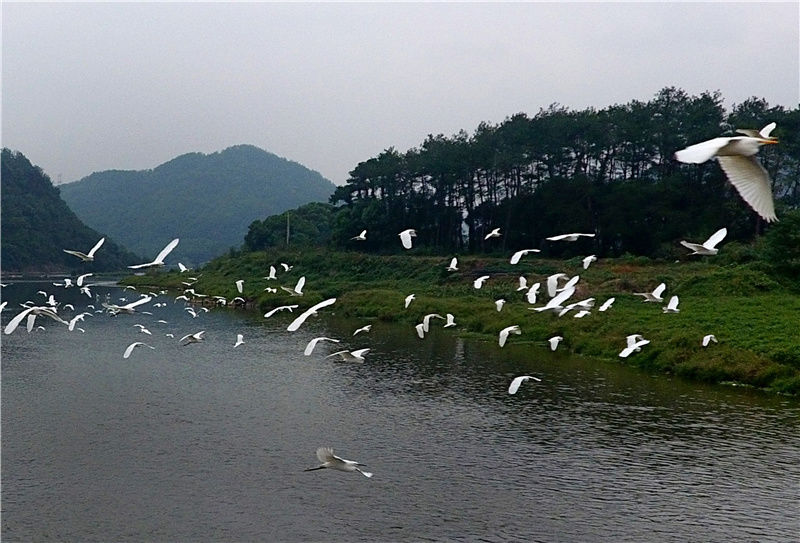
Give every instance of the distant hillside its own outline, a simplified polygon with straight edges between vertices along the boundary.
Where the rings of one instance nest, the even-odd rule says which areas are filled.
[[[93,262],[83,262],[76,257],[64,253],[63,249],[76,250],[87,253],[103,235],[83,224],[61,198],[59,192],[40,168],[35,166],[21,153],[3,148],[2,153],[1,189],[2,193],[0,221],[3,272],[46,271],[75,271],[88,272],[121,270],[127,265],[141,261],[138,257],[126,251],[108,239],[97,252]]]
[[[251,222],[312,202],[326,202],[335,189],[335,185],[315,171],[250,145],[239,145],[211,154],[193,153],[182,155],[151,170],[137,171],[109,171],[94,173],[81,180],[60,186],[64,199],[82,220],[91,226],[107,232],[138,253],[150,259],[172,238],[179,237],[181,242],[170,257],[170,261],[180,261],[187,265],[197,265],[225,252],[231,247],[240,247]]]

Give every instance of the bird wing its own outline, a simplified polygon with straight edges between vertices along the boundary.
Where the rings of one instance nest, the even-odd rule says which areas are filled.
[[[333,449],[329,447],[321,447],[316,450],[316,455],[319,461],[324,463],[332,460],[335,458]]]
[[[142,344],[141,342],[135,342],[133,343],[132,343],[126,348],[124,352],[123,357],[125,359],[129,358],[131,354],[135,347]]]
[[[350,354],[356,358],[361,359],[363,359],[363,355],[364,355],[371,349],[369,348],[363,348],[361,349],[355,350],[350,352]]]
[[[179,238],[175,238],[168,244],[162,250],[156,257],[153,262],[156,263],[163,263],[164,258],[177,246],[179,242]]]
[[[559,307],[562,303],[568,299],[573,295],[576,287],[572,286],[561,291],[546,304],[546,307],[550,308],[555,307]]]
[[[149,302],[153,298],[150,296],[145,296],[141,298],[124,306],[121,307],[124,309],[131,309],[142,304]]]
[[[305,284],[306,280],[305,276],[301,276],[303,277],[300,277],[295,287],[294,288],[295,292],[300,293],[302,293],[302,290]]]
[[[763,138],[769,138],[771,133],[776,127],[776,123],[772,122],[767,125],[763,128],[762,127],[761,131],[757,134]]]
[[[731,138],[727,137],[719,137],[692,145],[676,152],[675,157],[679,162],[697,164],[705,162],[715,156],[719,150],[729,143]]]
[[[94,253],[102,246],[105,240],[105,237],[102,237],[89,252],[87,255],[89,257],[93,257]]]
[[[702,245],[708,249],[712,249],[727,236],[727,228],[721,228],[706,240]]]
[[[520,250],[522,251],[518,251],[513,254],[510,260],[510,264],[514,265],[518,263],[519,262],[521,258],[527,252],[524,250]]]
[[[410,231],[404,231],[399,234],[401,241],[402,244],[404,248],[409,249],[412,247],[412,242],[411,238]]]
[[[753,155],[748,157],[739,155],[717,157],[720,165],[725,172],[729,180],[747,204],[768,222],[777,221],[774,209],[773,196],[768,173]]]
[[[666,287],[665,283],[661,283],[652,291],[652,295],[655,297],[660,298],[666,288]]]
[[[454,257],[451,261],[449,267],[452,268],[456,268],[457,266],[457,258]]]
[[[696,253],[706,248],[703,245],[689,242],[683,240],[679,242],[683,246],[693,251]]]
[[[331,298],[318,303],[305,311],[301,314],[287,327],[287,331],[293,332],[297,330],[305,321],[308,317],[316,313],[320,309],[327,306],[331,305],[336,302],[336,298]]]
[[[35,307],[31,307],[25,309],[18,314],[8,322],[4,330],[4,334],[11,334],[19,325],[22,321]]]
[[[78,257],[82,259],[88,258],[86,257],[89,256],[79,251],[63,249],[64,252]]]
[[[672,310],[677,309],[677,307],[679,303],[679,298],[677,295],[673,295],[670,299],[668,303],[667,308]]]
[[[512,395],[516,393],[523,381],[525,381],[531,377],[529,376],[518,376],[513,379],[508,389],[508,393]]]
[[[92,273],[88,273],[79,276],[76,281],[77,286],[83,286],[83,283],[84,279],[88,277],[93,275]]]

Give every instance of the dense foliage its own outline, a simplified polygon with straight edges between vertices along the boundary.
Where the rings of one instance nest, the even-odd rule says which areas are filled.
[[[331,223],[334,207],[328,204],[314,202],[290,211],[268,217],[262,221],[258,220],[252,223],[245,238],[245,248],[251,251],[260,250],[275,246],[292,247],[324,246],[330,241],[331,229]]]
[[[188,265],[196,265],[225,252],[232,246],[239,246],[252,221],[282,212],[312,201],[327,201],[335,186],[316,172],[253,146],[239,145],[211,154],[192,153],[180,156],[151,170],[139,171],[111,171],[95,173],[79,181],[61,186],[63,197],[78,216],[91,226],[106,231],[130,248],[151,258],[171,239],[177,237],[182,240],[170,258]]]
[[[544,237],[567,232],[594,232],[598,235],[589,245],[562,244],[554,251],[589,250],[603,257],[630,254],[668,257],[679,239],[703,239],[722,226],[728,227],[728,240],[749,240],[765,226],[741,199],[714,160],[700,165],[679,164],[673,157],[676,149],[742,128],[759,128],[775,120],[780,145],[762,147],[759,158],[772,177],[778,217],[800,205],[800,108],[770,107],[764,99],[752,98],[725,112],[719,92],[692,96],[676,88],[664,88],[649,102],[634,101],[597,110],[591,108],[578,111],[554,105],[531,117],[521,112],[496,125],[482,122],[471,136],[463,130],[451,137],[429,135],[420,146],[401,153],[392,147],[354,167],[346,184],[337,188],[330,202],[343,205],[334,220],[332,243],[346,248],[351,237],[365,228],[371,233],[360,248],[377,252],[401,252],[396,233],[409,227],[417,230],[416,247],[435,252],[476,252],[552,246],[540,245]],[[497,226],[505,233],[501,239],[484,242],[484,235]]]
[[[137,261],[138,257],[124,250],[108,239],[98,251],[94,262],[83,262],[74,256],[63,253],[63,248],[87,253],[103,235],[83,224],[60,197],[59,191],[41,169],[35,166],[21,153],[4,148],[2,152],[2,218],[2,269],[4,273],[31,271],[70,271],[93,272],[117,270]]]

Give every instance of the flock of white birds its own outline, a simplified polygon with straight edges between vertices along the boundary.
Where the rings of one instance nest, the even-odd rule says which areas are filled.
[[[741,136],[721,137],[693,145],[676,153],[675,158],[681,162],[701,163],[715,156],[731,182],[746,202],[767,222],[776,220],[769,177],[754,156],[761,145],[778,143],[770,135],[776,125],[772,122],[760,131],[740,130]],[[75,310],[71,304],[60,305],[54,295],[39,291],[47,300],[41,304],[30,301],[22,304],[23,309],[6,324],[4,334],[12,334],[24,320],[29,333],[33,331],[38,317],[47,317],[68,327],[69,331],[85,331],[76,324],[95,313],[120,314],[153,314],[143,309],[145,305],[166,292],[143,294],[132,302],[122,297],[117,305],[108,301],[100,302],[101,308],[87,303],[87,311],[81,312],[66,320],[58,310]],[[529,287],[524,276],[520,276],[517,291],[524,291],[524,298],[535,312],[552,312],[560,318],[574,311],[573,318],[582,318],[591,314],[596,301],[593,297],[568,303],[576,292],[580,277],[556,272],[545,279],[546,304],[536,306],[542,285],[538,282]],[[350,472],[356,471],[370,478],[372,473],[361,470],[362,464],[335,456],[332,448],[322,447],[317,449],[316,454],[321,464],[306,471],[326,468]],[[209,301],[219,306],[245,301],[241,296],[229,301],[223,296],[197,293],[193,287],[198,278],[190,277],[184,284],[184,292],[174,300],[190,303]],[[707,256],[717,254],[719,245],[727,234],[727,229],[721,228],[702,243],[680,242],[695,255]],[[433,319],[443,319],[445,328],[456,326],[455,316],[449,312],[444,316],[434,313],[424,315],[414,328],[419,338],[424,339],[430,328]],[[308,318],[336,302],[336,298],[329,298],[310,307],[298,315],[286,328],[290,333],[298,330]],[[178,237],[169,242],[151,262],[128,266],[134,270],[160,268],[179,242]],[[340,350],[325,356],[345,362],[363,362],[370,348]],[[625,359],[651,342],[638,334],[630,334],[618,356]],[[70,278],[52,285],[65,288],[76,287],[92,301],[91,285],[85,282],[92,274],[79,275],[74,284]],[[667,286],[662,282],[651,291],[633,294],[642,297],[644,302],[661,303]],[[499,330],[498,343],[502,349],[513,335],[522,335],[521,326],[514,324]],[[88,253],[63,249],[85,262],[92,262],[106,239],[102,237]],[[595,233],[570,233],[545,238],[552,242],[574,242],[581,239],[594,237]],[[340,338],[316,337],[309,341],[302,354],[309,357],[320,342],[341,343]],[[513,378],[507,392],[515,395],[524,382],[542,380],[529,374]],[[293,287],[280,286],[290,297],[302,297],[306,279],[303,275]],[[182,346],[204,341],[205,330],[184,335],[178,341]],[[413,228],[398,233],[403,248],[411,250],[416,233]],[[122,357],[127,360],[137,348],[156,349],[144,341],[134,341],[124,350]],[[517,265],[527,254],[538,253],[539,249],[523,249],[510,256],[510,264]],[[672,296],[662,310],[666,314],[680,312],[678,296]],[[277,306],[263,315],[268,318],[284,311],[293,312],[300,304]],[[551,351],[555,351],[564,339],[561,335],[547,339]],[[481,289],[491,277],[484,274],[473,281],[473,288]],[[454,257],[445,268],[449,272],[458,272],[458,259]],[[603,312],[610,309],[616,299],[608,298],[597,310]],[[485,236],[485,240],[502,237],[501,229],[495,228]],[[701,338],[702,347],[718,340],[712,333]],[[597,258],[594,254],[581,259],[586,270]],[[354,330],[353,336],[370,333],[371,324]],[[404,309],[408,309],[416,297],[413,293],[404,297]],[[266,280],[277,280],[277,268],[271,265]],[[186,313],[196,319],[199,314],[195,308],[187,304]],[[495,303],[496,310],[501,313],[507,301],[499,298]],[[244,344],[244,335],[238,333],[232,349]],[[244,294],[244,280],[235,281],[237,293]],[[139,333],[153,335],[145,325],[136,323]],[[366,241],[368,230],[364,230],[352,241]],[[177,263],[181,274],[190,271],[185,265]],[[281,262],[285,273],[293,267]],[[279,289],[268,287],[264,291],[276,293]],[[152,307],[163,307],[164,302],[155,302]],[[201,312],[210,310],[204,305],[200,305]],[[4,310],[7,302],[1,302],[0,311]]]

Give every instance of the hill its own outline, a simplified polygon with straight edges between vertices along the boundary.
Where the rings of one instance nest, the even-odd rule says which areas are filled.
[[[188,265],[197,265],[225,252],[231,247],[239,247],[251,222],[315,201],[327,201],[336,186],[315,171],[250,145],[237,145],[212,154],[192,153],[179,156],[151,170],[96,172],[78,181],[61,186],[62,195],[78,216],[91,226],[106,231],[133,250],[151,258],[172,238],[179,237],[181,241],[170,258]]]
[[[2,233],[2,268],[4,273],[13,272],[77,271],[94,272],[118,270],[139,261],[139,257],[128,252],[108,239],[98,251],[94,262],[82,262],[78,258],[64,253],[62,249],[68,249],[88,252],[103,235],[83,224],[62,199],[58,188],[54,187],[49,177],[39,168],[35,166],[21,153],[4,148],[2,152],[2,212],[0,218]]]

